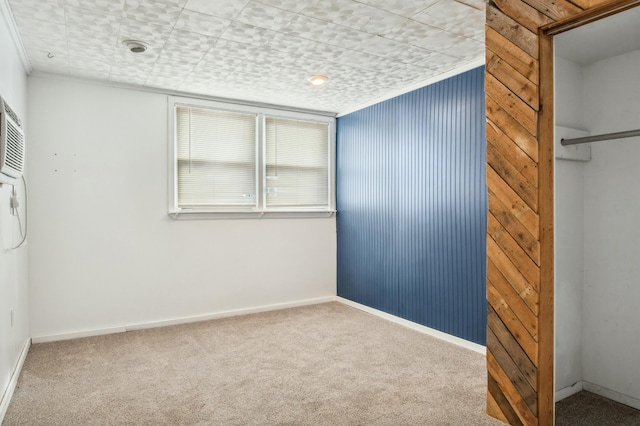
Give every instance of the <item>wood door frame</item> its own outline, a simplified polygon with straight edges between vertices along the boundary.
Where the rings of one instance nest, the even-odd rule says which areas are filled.
[[[538,124],[539,139],[539,203],[541,255],[540,276],[541,286],[540,290],[539,357],[540,366],[539,375],[539,425],[554,424],[555,391],[554,376],[555,348],[554,323],[555,310],[554,301],[555,292],[554,269],[554,181],[554,131],[555,127],[554,104],[554,60],[553,37],[562,33],[633,8],[640,5],[639,0],[618,0],[587,9],[583,12],[539,28],[538,37],[540,57],[540,103],[541,107]]]

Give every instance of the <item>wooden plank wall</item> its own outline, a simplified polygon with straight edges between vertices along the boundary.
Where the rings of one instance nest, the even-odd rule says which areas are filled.
[[[551,92],[553,87],[551,38],[542,34],[539,28],[575,17],[586,10],[616,1],[598,0],[492,0],[487,4],[485,89],[486,93],[487,179],[489,208],[487,238],[487,296],[488,302],[487,357],[488,378],[487,409],[488,414],[512,425],[553,425],[553,192],[553,105]]]

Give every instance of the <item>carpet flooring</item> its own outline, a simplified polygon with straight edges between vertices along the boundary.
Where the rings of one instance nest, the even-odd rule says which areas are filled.
[[[640,426],[640,411],[635,409],[600,396],[586,391],[582,391],[556,403],[556,426]]]
[[[2,425],[401,425],[503,425],[485,414],[486,382],[485,356],[403,327],[334,301],[330,303],[182,325],[57,342],[32,345],[19,379],[17,388]]]

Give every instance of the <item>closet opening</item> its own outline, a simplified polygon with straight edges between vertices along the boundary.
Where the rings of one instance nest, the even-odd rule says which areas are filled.
[[[622,10],[615,10],[584,23],[547,32],[553,36],[554,140],[553,172],[554,338],[554,374],[555,416],[557,425],[579,424],[583,425],[640,424],[640,340],[637,335],[640,328],[640,206],[640,116],[640,9],[636,1]]]

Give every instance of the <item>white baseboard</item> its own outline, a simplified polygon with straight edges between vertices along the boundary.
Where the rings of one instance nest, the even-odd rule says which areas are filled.
[[[277,310],[330,302],[335,301],[335,296],[328,296],[324,297],[285,303],[233,310],[225,311],[202,315],[176,318],[165,320],[142,323],[131,324],[123,326],[100,329],[96,329],[50,335],[32,337],[33,343],[41,343],[104,335],[144,329],[153,328],[197,322],[223,318]]]
[[[555,402],[562,400],[582,390],[587,391],[631,407],[640,410],[640,399],[621,393],[587,381],[579,381],[573,385],[559,390],[555,392]]]
[[[414,330],[465,348],[481,354],[486,355],[486,347],[469,341],[422,325],[416,323],[384,312],[352,301],[338,296],[337,295],[336,300],[344,304],[374,315]]]
[[[369,313],[417,331],[482,354],[486,354],[486,347],[466,340],[413,322],[337,296],[327,296],[319,298],[242,309],[225,311],[197,316],[184,317],[152,322],[132,324],[116,327],[78,331],[53,335],[37,336],[32,337],[32,343],[42,343],[111,334],[144,329],[176,325],[242,315],[264,312],[337,301],[344,304]]]
[[[598,385],[585,381],[583,381],[583,389],[585,390],[620,403],[631,407],[640,410],[640,399],[627,395],[621,393]]]
[[[5,415],[7,411],[14,392],[16,388],[19,377],[31,344],[31,339],[27,339],[23,346],[23,347],[15,367],[13,371],[6,390],[0,401],[0,424],[2,424]]]
[[[583,390],[583,381],[579,381],[571,385],[556,391],[554,401],[557,402],[569,397]]]
[[[32,341],[34,344],[43,343],[66,340],[110,334],[126,332],[127,328],[124,326],[120,327],[115,327],[100,329],[95,329],[64,333],[53,335],[49,335],[32,337]]]

